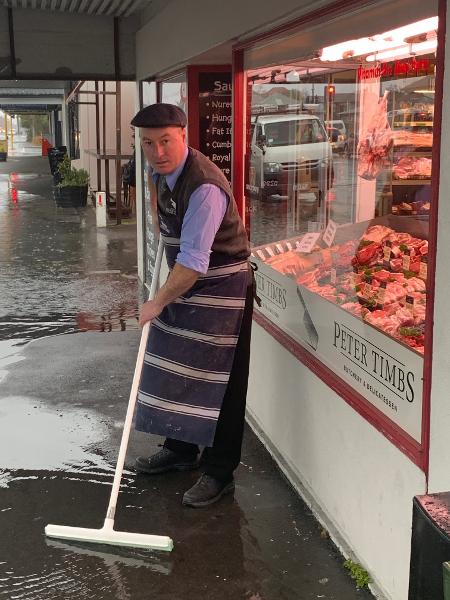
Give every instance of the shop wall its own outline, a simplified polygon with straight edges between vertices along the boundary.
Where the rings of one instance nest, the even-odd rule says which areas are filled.
[[[122,103],[121,110],[122,133],[121,138],[122,151],[128,153],[132,153],[134,144],[133,133],[133,129],[130,124],[130,123],[136,112],[136,82],[122,82],[121,87],[121,99]]]
[[[79,105],[79,120],[80,136],[79,140],[80,152],[80,158],[72,161],[73,166],[77,168],[84,168],[90,173],[90,185],[93,189],[97,189],[96,162],[94,158],[85,153],[86,150],[96,148],[96,134],[95,111],[95,107],[91,105]],[[86,82],[83,87],[83,91],[90,91],[94,90],[94,82]],[[93,101],[94,96],[86,94],[79,97],[80,101]]]
[[[405,600],[408,588],[412,508],[412,496],[424,493],[426,489],[425,475],[400,451],[258,325],[254,322],[248,402],[248,418],[290,480],[309,504],[345,554],[351,549],[352,558],[363,565],[372,575],[377,586],[388,599]]]
[[[190,58],[235,38],[250,33],[254,33],[259,29],[270,29],[282,22],[290,20],[300,15],[330,4],[330,0],[281,0],[275,3],[268,0],[248,0],[244,2],[237,0],[222,2],[218,0],[197,0],[194,12],[190,3],[181,0],[172,0],[165,8],[136,33],[136,65],[137,77],[141,79],[165,71],[172,70],[176,65],[188,63]],[[176,43],[168,43],[168,38],[176,38]],[[231,56],[223,57],[231,62]],[[180,29],[176,24],[183,24]],[[183,33],[177,35],[177,30]]]
[[[81,105],[79,106],[80,124],[80,159],[73,161],[73,165],[78,168],[85,168],[90,174],[90,185],[92,189],[97,189],[97,173],[96,158],[86,153],[85,150],[92,150],[96,148],[96,126],[95,105]],[[130,122],[135,113],[136,95],[136,82],[121,82],[121,139],[122,153],[131,155],[133,151],[132,146],[134,142]],[[114,152],[116,145],[116,97],[112,95],[106,95],[106,149]],[[115,162],[110,160],[110,190],[115,191]],[[100,144],[103,151],[103,107],[100,95]],[[83,91],[92,91],[96,88],[94,82],[86,82],[83,87]],[[106,82],[106,91],[116,91],[116,86],[115,82]],[[104,189],[105,175],[105,162],[101,160],[102,178],[102,186]],[[94,96],[89,94],[81,95],[81,101],[93,101]]]
[[[435,298],[432,383],[429,467],[429,484],[428,491],[432,493],[450,490],[450,446],[449,442],[450,422],[450,357],[449,312],[450,280],[449,275],[450,253],[449,237],[450,227],[450,204],[449,200],[450,180],[450,158],[448,152],[450,137],[450,75],[448,66],[450,62],[450,46],[448,42],[448,33],[450,29],[450,18],[449,7],[447,2],[447,21],[446,25],[447,37],[445,52],[445,60],[444,87],[440,162],[440,185],[438,219],[438,235],[435,283]]]

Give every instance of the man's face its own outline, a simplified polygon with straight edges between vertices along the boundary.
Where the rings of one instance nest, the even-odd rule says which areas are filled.
[[[183,160],[186,146],[185,136],[186,137],[185,128],[172,127],[154,128],[140,128],[141,139],[141,143],[146,159],[154,170],[161,175],[167,175],[174,171],[180,164]]]

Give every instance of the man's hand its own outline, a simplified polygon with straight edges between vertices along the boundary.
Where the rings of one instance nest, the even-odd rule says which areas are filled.
[[[142,328],[145,323],[151,321],[158,316],[162,312],[163,308],[154,301],[147,301],[141,306],[140,313],[139,323]]]
[[[165,307],[187,291],[193,286],[199,277],[200,273],[176,263],[166,282],[157,293],[154,300],[146,302],[141,307],[139,323],[142,327],[146,322],[151,321],[159,315]]]

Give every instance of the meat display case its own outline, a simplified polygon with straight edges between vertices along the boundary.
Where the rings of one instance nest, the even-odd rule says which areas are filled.
[[[429,215],[431,196],[431,161],[433,134],[433,117],[426,113],[421,117],[424,121],[394,122],[394,142],[392,150],[392,175],[390,184],[392,196],[392,213],[399,215]],[[402,126],[406,126],[408,130],[401,130]]]
[[[374,220],[337,227],[331,239],[328,232],[307,234],[253,248],[252,258],[257,264],[257,287],[261,302],[260,311],[352,386],[418,442],[421,434],[422,384],[425,319],[427,288],[428,223],[416,218],[389,215]]]

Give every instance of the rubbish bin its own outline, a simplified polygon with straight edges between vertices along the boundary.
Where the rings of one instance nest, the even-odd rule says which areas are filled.
[[[450,491],[422,496],[416,496],[413,501],[413,512],[409,591],[408,600],[440,600],[450,598],[450,582],[447,575],[447,584],[445,569],[443,575],[443,563],[450,561]],[[445,588],[448,595],[443,596]]]
[[[62,162],[64,158],[67,154],[67,146],[56,146],[48,149],[47,153],[49,161],[50,169],[53,178],[55,186],[61,181],[61,177],[58,171],[58,165]]]
[[[445,562],[443,565],[443,575],[444,595],[444,600],[450,600],[450,562]]]

